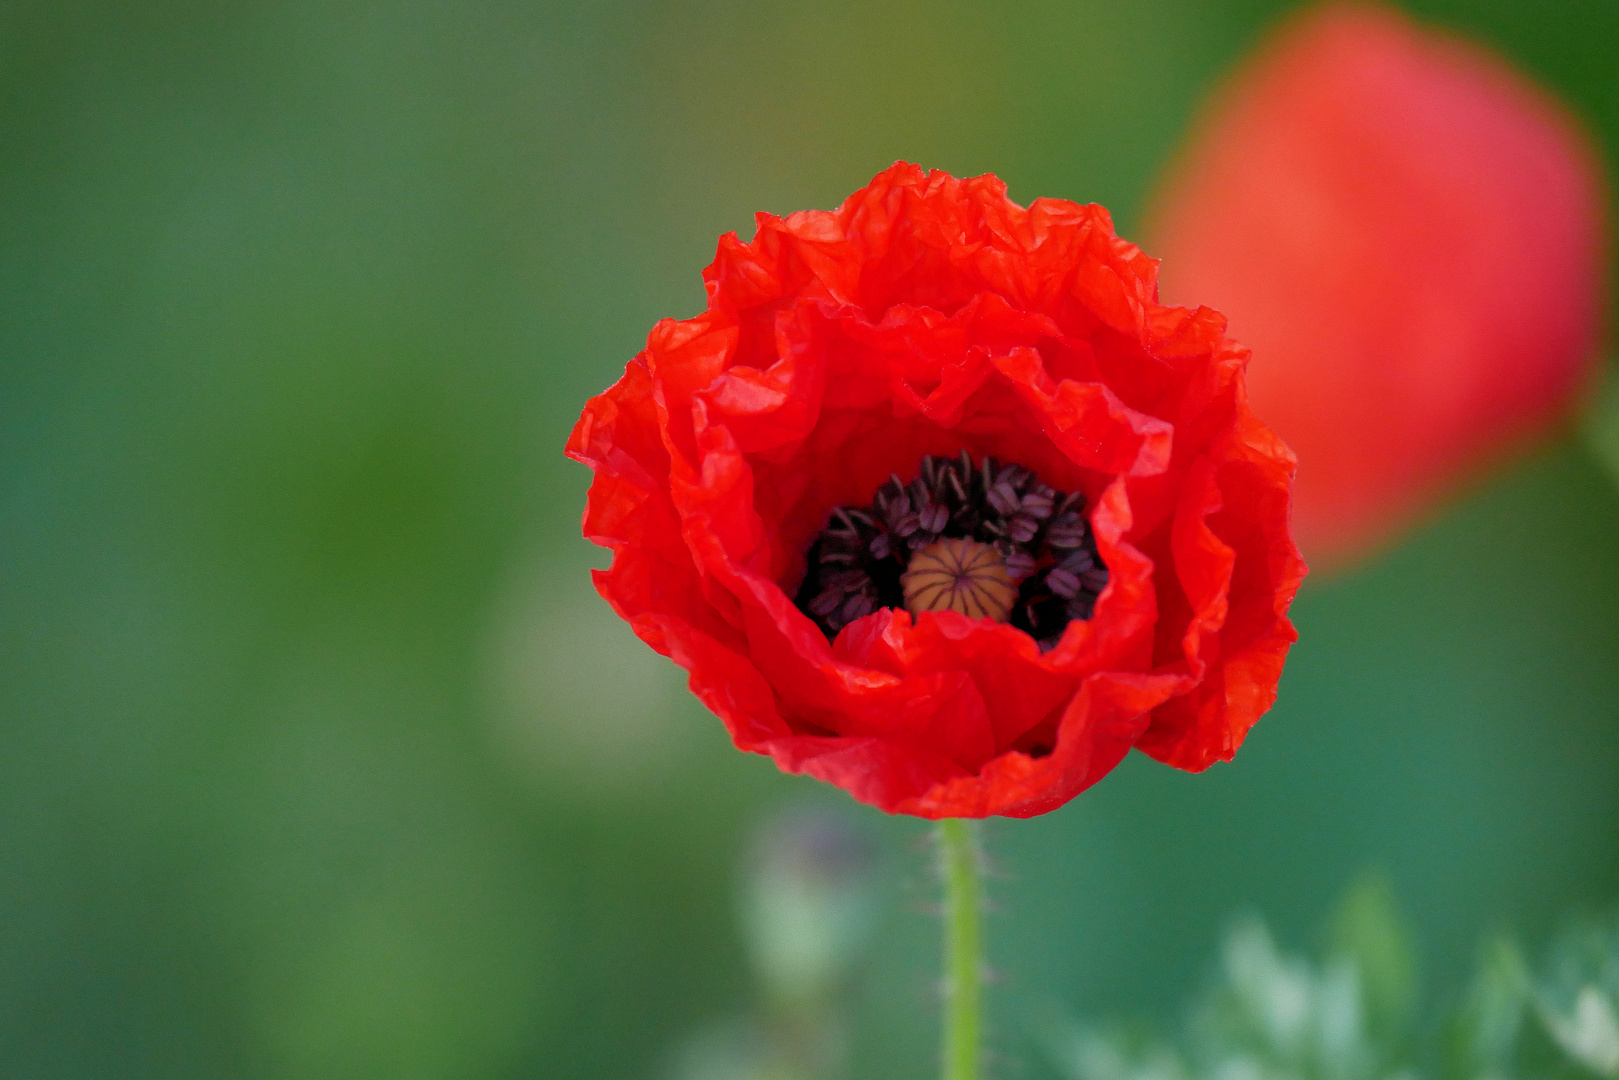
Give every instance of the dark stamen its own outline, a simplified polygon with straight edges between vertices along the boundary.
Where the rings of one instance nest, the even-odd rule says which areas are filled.
[[[1008,622],[1032,635],[1045,651],[1055,646],[1069,620],[1090,618],[1108,579],[1086,517],[1084,495],[1053,490],[1025,467],[985,458],[975,465],[965,449],[954,459],[928,455],[921,460],[916,479],[905,485],[895,473],[877,490],[869,507],[837,506],[807,554],[807,572],[795,601],[832,638],[847,624],[884,607],[905,607],[906,600],[901,578],[915,555],[942,539],[966,539],[994,547],[1018,591]]]

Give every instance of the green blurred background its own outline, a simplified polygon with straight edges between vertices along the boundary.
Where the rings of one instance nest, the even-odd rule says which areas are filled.
[[[1271,3],[528,3],[521,0],[12,2],[0,5],[0,1077],[662,1077],[689,1032],[747,1006],[752,992],[734,907],[745,838],[776,808],[848,800],[733,750],[670,665],[635,642],[590,590],[577,526],[588,474],[560,451],[584,398],[611,383],[657,317],[697,312],[716,235],[751,228],[752,211],[830,207],[896,158],[1005,178],[1021,202],[1042,194],[1107,203],[1126,235],[1204,92],[1287,5]],[[1049,1012],[1166,1015],[1208,967],[1220,925],[1248,903],[1267,913],[1284,942],[1308,944],[1343,886],[1364,867],[1384,868],[1420,937],[1426,986],[1457,985],[1482,931],[1510,925],[1535,940],[1570,911],[1619,901],[1619,498],[1589,452],[1570,435],[1475,487],[1398,549],[1356,575],[1308,583],[1295,609],[1301,634],[1276,707],[1234,764],[1192,777],[1135,757],[1095,789],[1044,819],[994,824],[992,1043],[1000,1076],[1043,1076],[1026,1019]],[[927,1076],[933,1065],[935,926],[923,823],[849,811],[875,845],[883,904],[851,1005],[856,1078]],[[1536,4],[1452,0],[1413,8],[1492,44],[1567,99],[1609,149],[1619,145],[1619,8],[1605,0]]]

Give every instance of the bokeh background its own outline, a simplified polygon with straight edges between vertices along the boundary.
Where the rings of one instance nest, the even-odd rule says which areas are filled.
[[[578,519],[589,474],[560,453],[583,399],[611,383],[657,317],[697,312],[716,235],[751,228],[752,211],[830,207],[896,158],[1007,179],[1014,199],[1050,195],[1108,204],[1127,236],[1202,97],[1288,4],[1160,0],[1078,3],[405,0],[91,3],[0,4],[0,1076],[33,1078],[666,1077],[695,1031],[748,1007],[754,993],[736,910],[750,834],[784,807],[841,809],[872,846],[880,913],[848,992],[854,1077],[926,1076],[932,1068],[936,946],[925,826],[852,807],[842,795],[735,752],[668,663],[638,644],[590,590]],[[1294,610],[1301,633],[1277,706],[1233,764],[1191,777],[1138,758],[1058,813],[994,825],[992,1041],[999,1075],[1043,1077],[1031,1016],[1168,1014],[1208,969],[1221,925],[1251,904],[1288,943],[1309,945],[1344,885],[1367,867],[1384,871],[1420,940],[1423,985],[1439,996],[1462,981],[1481,933],[1507,926],[1536,941],[1570,912],[1619,902],[1619,494],[1575,430],[1474,485],[1398,547],[1356,573],[1308,582]],[[1570,103],[1619,167],[1619,8],[1604,0],[1430,0],[1411,9],[1491,44]]]

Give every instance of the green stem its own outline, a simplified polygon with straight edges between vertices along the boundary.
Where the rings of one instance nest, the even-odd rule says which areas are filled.
[[[945,889],[944,935],[945,992],[942,1019],[942,1080],[978,1080],[979,1064],[981,959],[979,857],[975,823],[960,819],[944,819],[937,824]]]

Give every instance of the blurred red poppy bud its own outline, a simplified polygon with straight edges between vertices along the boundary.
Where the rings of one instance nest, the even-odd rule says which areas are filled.
[[[1598,343],[1605,249],[1600,172],[1587,139],[1559,105],[1494,55],[1382,7],[1333,4],[1313,9],[1285,25],[1210,105],[1152,217],[1166,300],[1208,303],[1229,315],[1232,332],[1254,349],[1248,384],[1253,406],[1299,456],[1294,525],[1300,545],[1313,562],[1344,562],[1390,537],[1468,470],[1547,426],[1568,404]]]

